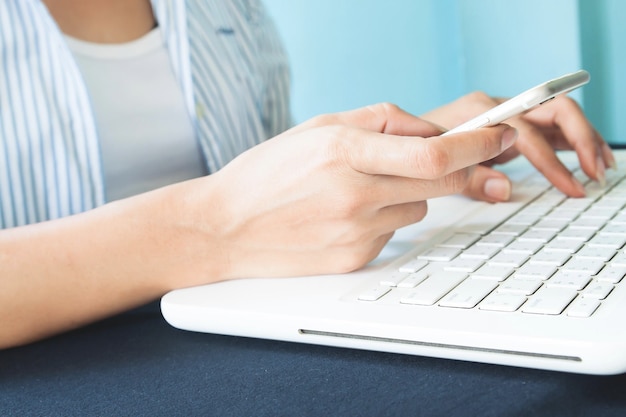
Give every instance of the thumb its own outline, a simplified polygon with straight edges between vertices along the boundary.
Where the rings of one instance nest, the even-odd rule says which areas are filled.
[[[464,195],[474,199],[494,203],[507,201],[510,199],[512,187],[511,182],[505,174],[493,169],[479,164],[474,170],[467,186],[463,192]]]

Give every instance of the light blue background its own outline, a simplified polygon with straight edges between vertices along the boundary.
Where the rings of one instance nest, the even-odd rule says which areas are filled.
[[[493,95],[510,96],[548,79],[582,68],[591,72],[591,83],[573,94],[608,141],[626,143],[626,120],[622,117],[626,94],[626,56],[624,45],[626,38],[626,1],[619,0],[264,0],[282,36],[292,63],[293,87],[293,110],[296,121],[301,122],[317,114],[344,110],[382,101],[393,102],[417,115],[476,89]]]

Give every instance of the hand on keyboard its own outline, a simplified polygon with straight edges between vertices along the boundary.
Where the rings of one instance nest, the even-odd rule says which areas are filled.
[[[615,167],[615,160],[610,148],[591,124],[575,101],[565,96],[560,96],[522,116],[510,119],[506,122],[518,130],[519,138],[515,146],[482,166],[477,168],[465,191],[466,195],[481,200],[493,202],[509,200],[511,193],[511,184],[503,173],[493,170],[489,166],[506,162],[522,154],[558,189],[570,197],[582,197],[585,193],[584,187],[557,158],[555,149],[572,149],[576,151],[583,172],[590,178],[603,184],[605,180],[605,169]],[[505,100],[490,97],[483,93],[472,93],[456,101],[425,114],[422,118],[449,128],[453,127],[495,106]]]
[[[394,299],[402,304],[465,309],[533,314],[560,315],[579,318],[591,316],[604,303],[610,302],[610,296],[626,275],[626,169],[608,172],[606,187],[599,187],[578,170],[575,174],[586,187],[588,198],[569,198],[554,188],[537,172],[518,186],[525,188],[524,201],[489,207],[481,212],[452,226],[449,236],[439,239],[393,272],[377,280],[376,284],[370,285],[357,296],[360,301],[388,300],[388,293],[396,293]]]

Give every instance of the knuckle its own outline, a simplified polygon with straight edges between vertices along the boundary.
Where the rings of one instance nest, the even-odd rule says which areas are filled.
[[[470,103],[477,103],[482,104],[488,106],[493,106],[494,102],[493,98],[485,92],[481,91],[474,91],[463,97]]]
[[[401,110],[400,109],[398,105],[388,102],[382,102],[367,106],[367,108],[371,111],[375,113],[392,114],[396,113]]]
[[[350,165],[352,160],[356,155],[350,150],[355,148],[349,145],[353,134],[349,129],[344,126],[335,125],[327,127],[325,132],[320,135],[320,140],[325,141],[326,159],[329,164],[338,166],[347,164]]]
[[[413,166],[421,172],[425,179],[434,179],[439,178],[447,173],[450,162],[450,155],[443,146],[439,145],[437,141],[431,141],[425,146],[418,150],[415,150],[407,156],[411,159],[408,162],[409,166]]]
[[[454,172],[444,177],[444,185],[445,189],[452,193],[458,193],[464,191],[468,186],[470,182],[471,176],[470,169],[465,168]]]
[[[357,244],[347,247],[343,250],[336,251],[341,255],[334,260],[334,268],[337,272],[344,273],[351,272],[357,270],[376,258],[386,243],[393,236],[393,232],[392,232],[367,242],[360,242]]]
[[[323,114],[315,116],[309,120],[309,123],[313,126],[324,126],[336,124],[338,121],[337,115],[330,113],[328,114]]]
[[[350,198],[343,198],[335,204],[334,209],[335,216],[339,219],[352,219],[356,217],[363,206],[363,202],[356,196]]]
[[[334,269],[339,273],[346,273],[354,271],[358,269],[368,262],[362,258],[364,257],[359,253],[347,251],[349,253],[344,253],[340,258],[335,260]]]

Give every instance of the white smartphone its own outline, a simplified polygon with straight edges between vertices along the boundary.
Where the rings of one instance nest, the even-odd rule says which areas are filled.
[[[590,77],[588,72],[584,70],[580,70],[573,73],[567,74],[555,79],[548,81],[530,89],[506,101],[484,113],[442,134],[447,135],[499,124],[512,117],[528,111],[556,97],[557,95],[569,92],[589,82]]]

